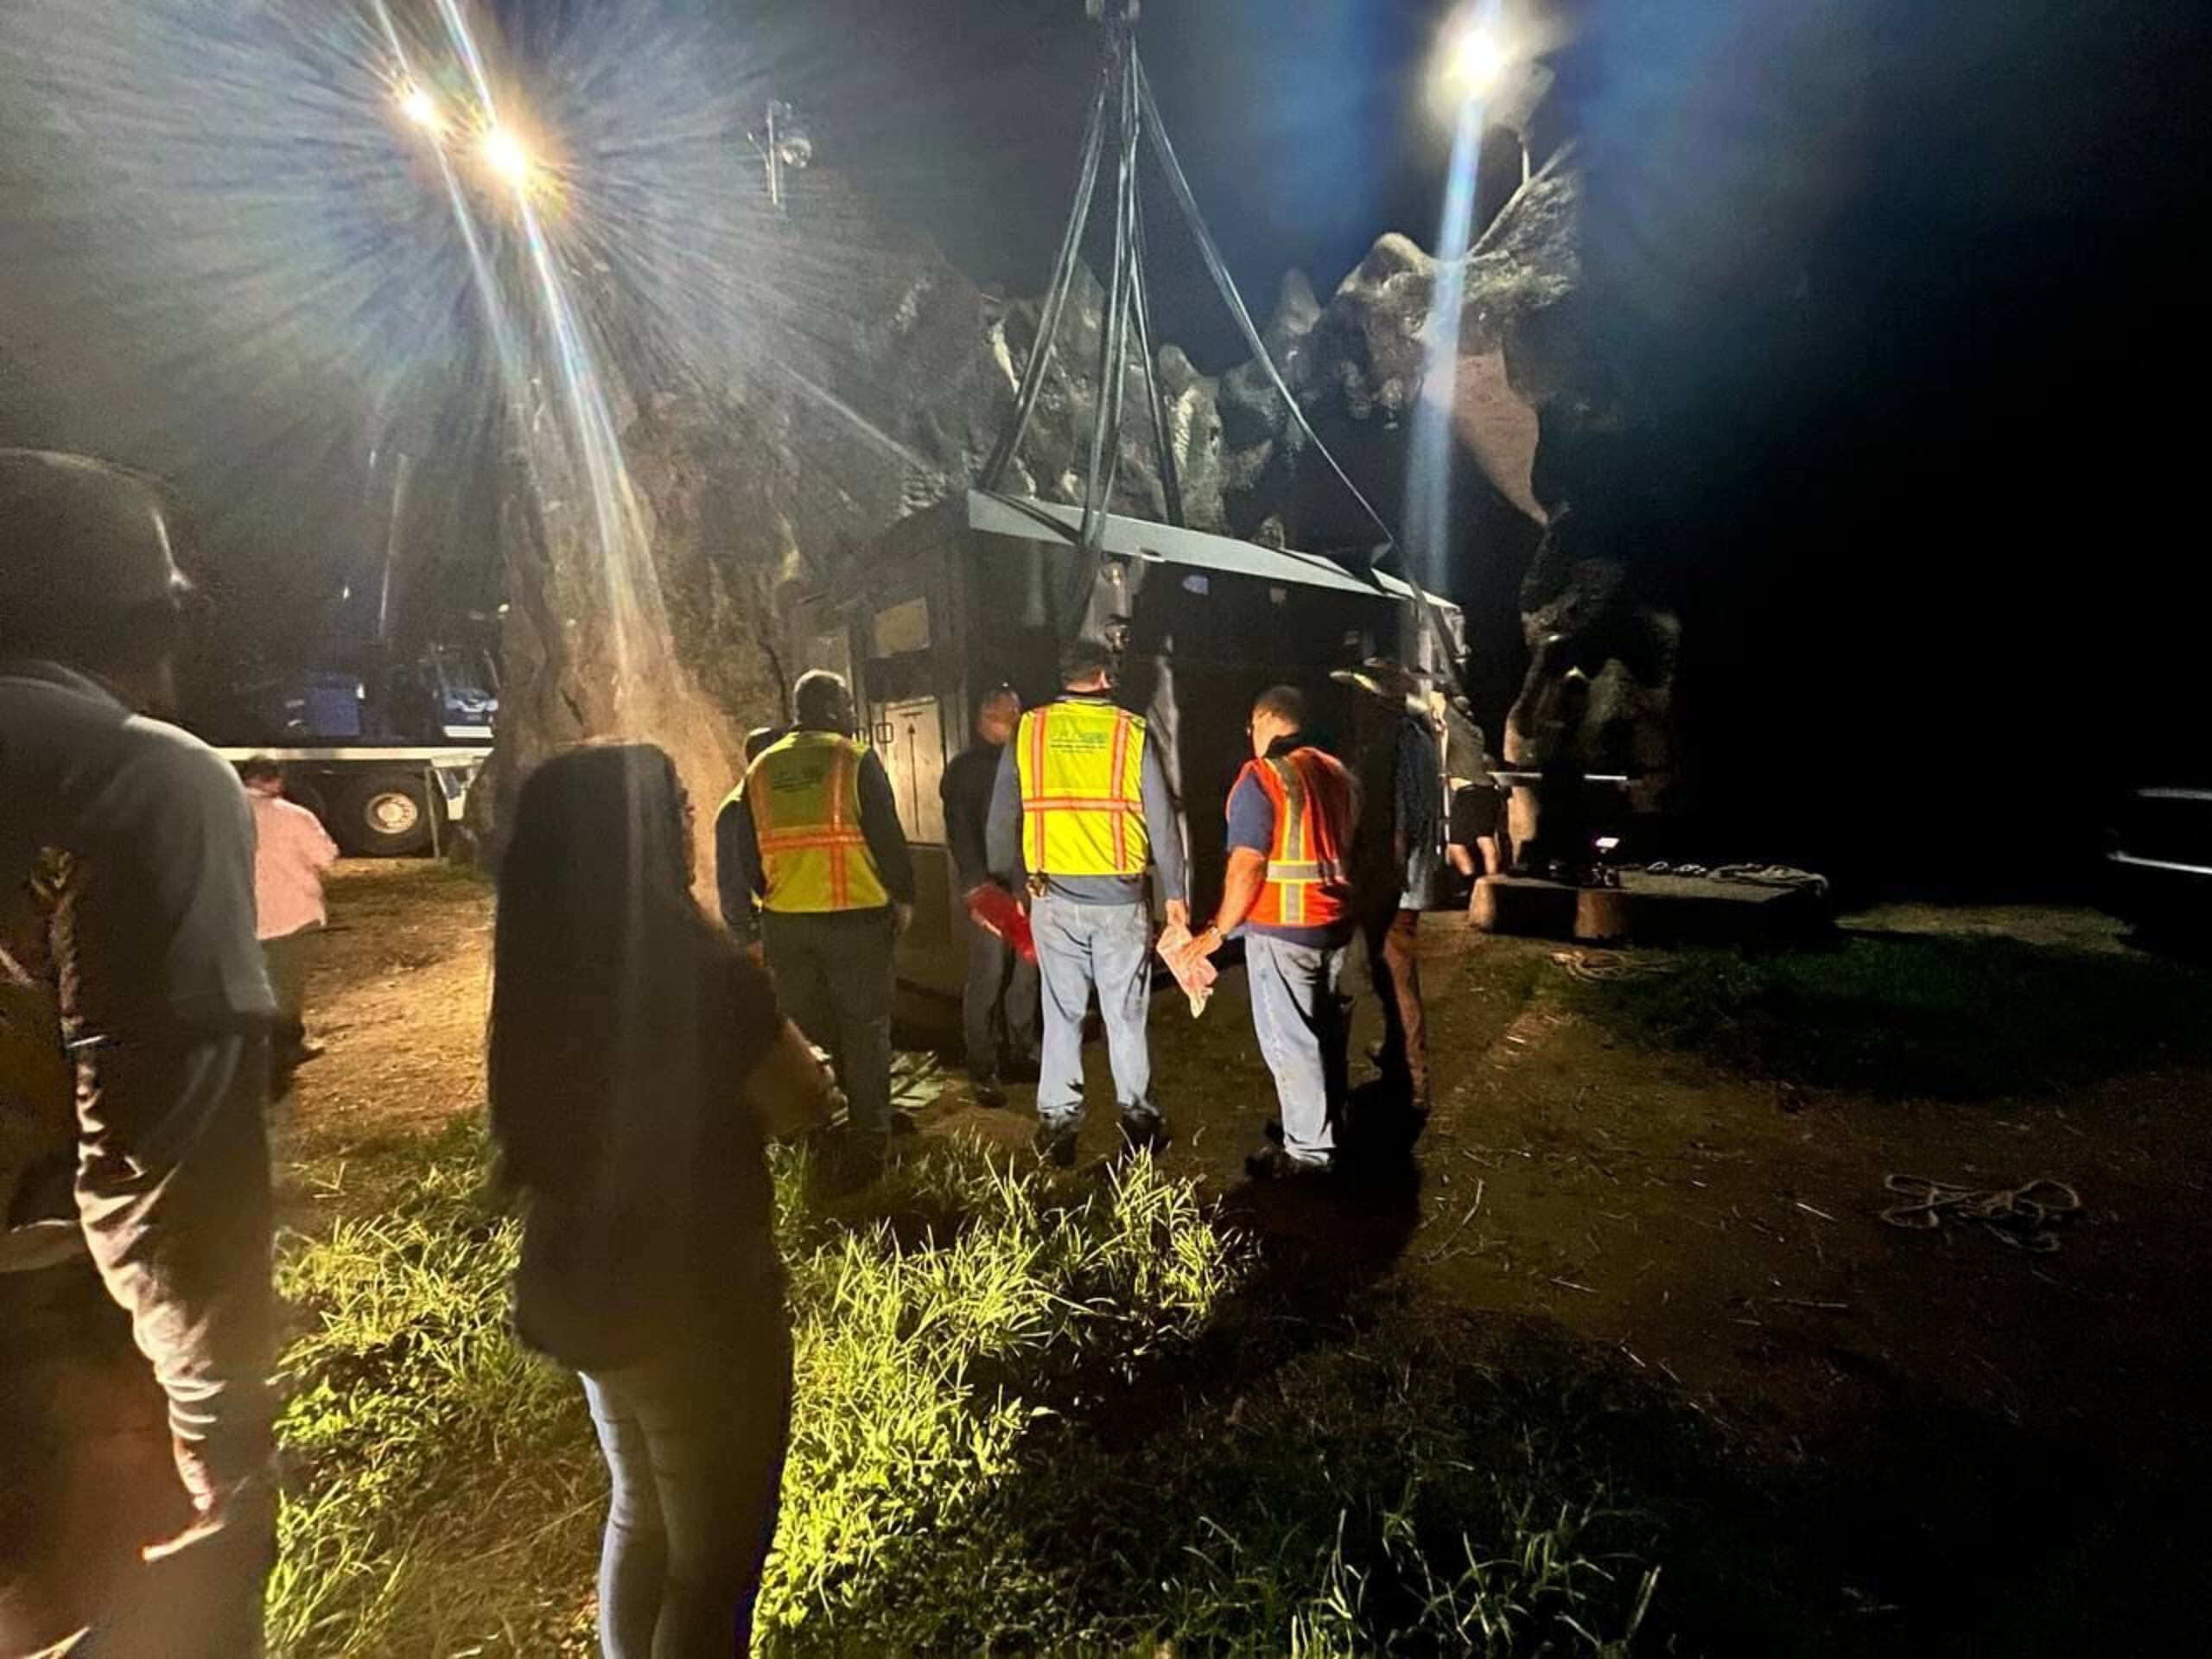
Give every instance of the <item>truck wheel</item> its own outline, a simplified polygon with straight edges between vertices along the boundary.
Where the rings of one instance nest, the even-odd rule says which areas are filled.
[[[427,850],[432,843],[431,801],[422,777],[397,771],[371,774],[353,783],[344,795],[335,836],[348,852],[368,856],[405,856]]]

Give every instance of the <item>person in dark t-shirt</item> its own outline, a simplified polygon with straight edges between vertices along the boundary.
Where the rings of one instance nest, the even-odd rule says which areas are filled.
[[[175,511],[150,481],[82,456],[0,449],[0,1652],[37,1652],[84,1636],[79,1651],[181,1659],[229,1659],[260,1650],[262,1586],[275,1553],[269,1376],[271,1362],[270,1166],[263,1119],[274,1002],[255,938],[252,823],[236,774],[207,746],[151,715],[173,708],[186,582],[171,550]]]
[[[613,1485],[599,1580],[601,1644],[607,1654],[747,1652],[753,1604],[774,1527],[790,1410],[791,1346],[764,1140],[827,1123],[836,1096],[806,1041],[780,1012],[768,973],[699,910],[691,895],[690,808],[666,753],[649,745],[597,745],[556,754],[524,780],[499,877],[487,1082],[497,1185],[524,1215],[524,1243],[512,1289],[515,1326],[523,1342],[580,1373]]]
[[[963,995],[963,1026],[967,1065],[977,1095],[987,1105],[1003,1103],[1002,1077],[1033,1070],[1038,1032],[1038,978],[1035,963],[1026,960],[995,932],[968,913],[967,975]],[[987,850],[987,823],[1005,746],[1012,736],[1022,709],[1018,694],[1002,685],[985,696],[976,715],[977,741],[950,761],[939,785],[945,827],[959,893],[964,895],[993,880]]]

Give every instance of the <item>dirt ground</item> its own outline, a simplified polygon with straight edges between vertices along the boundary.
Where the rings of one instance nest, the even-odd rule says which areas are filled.
[[[1969,1618],[1994,1630],[2069,1576],[2088,1594],[2130,1595],[2111,1576],[2185,1571],[2206,1537],[2201,1515],[2179,1531],[2156,1518],[2199,1488],[2212,1344],[2193,1295],[2212,1235],[2212,1071],[2183,1068],[2120,1074],[2062,1094],[1964,1103],[1816,1092],[1726,1075],[1688,1057],[1643,1051],[1574,1009],[1554,945],[1486,938],[1442,915],[1422,935],[1437,1086],[1416,1179],[1378,1201],[1251,1187],[1241,1168],[1274,1103],[1252,1038],[1241,970],[1230,971],[1202,1020],[1162,995],[1152,1019],[1157,1092],[1177,1136],[1162,1166],[1205,1182],[1236,1222],[1329,1268],[1351,1258],[1434,1306],[1545,1326],[1594,1350],[1703,1421],[1729,1475],[1763,1496],[1782,1548],[1827,1560],[1840,1595],[1862,1602],[1871,1634]],[[432,867],[341,866],[313,1010],[329,1056],[302,1076],[294,1131],[326,1150],[478,1109],[489,904],[480,886]],[[2086,1210],[2051,1255],[2024,1252],[1972,1225],[1909,1232],[1882,1223],[1892,1173],[1990,1187],[2053,1176],[2078,1189]],[[2096,953],[2122,949],[2107,924],[2075,911],[1948,911],[1915,906],[1851,920],[1887,932],[2010,937]],[[980,1108],[957,1085],[920,1114],[925,1135],[971,1131],[1016,1150],[1030,1129],[1026,1090],[1006,1110]],[[1114,1130],[1103,1046],[1093,1044],[1086,1154],[1103,1158]],[[1373,1031],[1372,1001],[1358,973],[1355,1060]]]

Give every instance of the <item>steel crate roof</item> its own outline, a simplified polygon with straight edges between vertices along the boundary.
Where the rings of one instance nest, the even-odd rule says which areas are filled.
[[[1274,584],[1323,588],[1372,597],[1379,593],[1400,600],[1413,598],[1414,590],[1402,580],[1377,569],[1371,583],[1325,556],[1291,550],[1278,550],[1223,536],[1110,514],[1106,516],[1103,546],[1109,555],[1198,569],[1222,572]],[[975,489],[968,497],[968,523],[977,532],[1027,540],[1076,543],[1081,531],[1080,508]]]

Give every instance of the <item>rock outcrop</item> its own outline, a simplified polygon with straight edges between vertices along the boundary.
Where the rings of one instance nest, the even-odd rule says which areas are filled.
[[[719,798],[744,728],[778,719],[800,648],[787,634],[788,594],[866,553],[888,524],[971,486],[1004,429],[1039,326],[1039,303],[987,295],[926,246],[909,240],[832,292],[816,265],[812,303],[848,327],[806,328],[766,349],[734,351],[719,378],[630,391],[635,408],[622,442],[651,531],[664,631],[651,648],[679,671],[680,730],[720,728],[721,744],[690,743],[685,761],[696,799]],[[1452,430],[1513,524],[1521,557],[1549,521],[1522,600],[1529,670],[1506,730],[1512,759],[1538,764],[1564,744],[1595,765],[1628,760],[1663,773],[1674,632],[1596,536],[1604,478],[1584,462],[1630,415],[1589,349],[1576,238],[1580,180],[1570,149],[1521,188],[1466,261]],[[1385,236],[1323,303],[1300,273],[1285,278],[1262,336],[1308,420],[1389,518],[1402,501],[1409,417],[1422,391],[1438,264],[1404,236]],[[1227,534],[1323,549],[1371,547],[1376,537],[1304,440],[1271,378],[1256,361],[1209,377],[1167,343],[1155,365],[1189,523]],[[1078,501],[1088,460],[1104,293],[1087,270],[1069,294],[1052,372],[1006,486],[1049,500]],[[517,728],[575,721],[573,693],[550,697],[532,682],[561,658],[537,638],[557,610],[534,599],[578,584],[560,562],[592,556],[586,541],[552,542],[512,513],[508,580],[524,590],[512,608],[505,743],[519,753],[542,753],[550,735]],[[1115,511],[1156,519],[1166,512],[1160,460],[1141,368],[1132,365],[1112,498]],[[1601,688],[1573,732],[1539,716],[1554,678],[1580,664]]]

